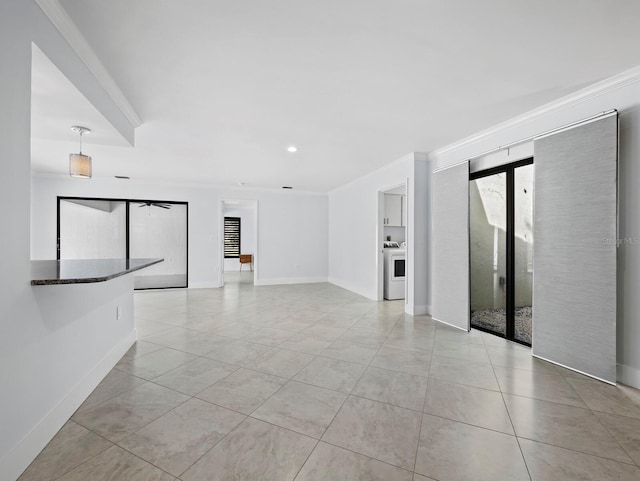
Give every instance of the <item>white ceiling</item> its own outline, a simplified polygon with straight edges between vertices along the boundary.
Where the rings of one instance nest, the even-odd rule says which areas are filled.
[[[289,0],[180,0],[59,0],[144,121],[136,131],[136,148],[125,147],[121,139],[104,142],[101,125],[87,125],[95,130],[95,144],[87,137],[85,151],[93,156],[95,176],[128,175],[134,178],[226,184],[246,183],[248,187],[278,187],[289,184],[298,190],[327,191],[410,153],[431,151],[588,85],[640,64],[639,2],[635,0],[463,0],[373,0],[311,1]],[[50,107],[46,112],[34,111],[34,171],[65,173],[67,155],[78,144],[67,132],[69,125],[83,121],[71,119],[63,110],[57,123]],[[293,155],[285,150],[292,143],[300,149]]]

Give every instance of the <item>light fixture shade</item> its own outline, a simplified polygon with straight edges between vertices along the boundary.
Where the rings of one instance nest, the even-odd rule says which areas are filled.
[[[92,178],[92,160],[90,156],[85,155],[81,153],[75,154],[73,153],[69,155],[69,172],[72,177],[79,178]]]

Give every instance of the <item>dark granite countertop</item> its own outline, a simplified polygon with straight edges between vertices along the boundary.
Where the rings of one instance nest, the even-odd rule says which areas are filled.
[[[103,282],[147,267],[158,263],[164,260],[159,258],[134,258],[132,259],[101,259],[57,260],[39,260],[31,261],[31,285],[47,285],[70,284]]]

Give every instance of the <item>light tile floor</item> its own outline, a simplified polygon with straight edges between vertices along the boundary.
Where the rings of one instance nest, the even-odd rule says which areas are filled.
[[[529,349],[477,331],[467,333],[434,323],[429,317],[403,315],[403,301],[373,302],[329,284],[255,287],[249,282],[237,282],[220,289],[180,290],[135,293],[135,307],[138,341],[25,472],[20,480],[212,481],[217,480],[305,481],[358,480],[388,481],[611,480],[640,480],[640,392],[623,386],[612,387],[531,357]]]

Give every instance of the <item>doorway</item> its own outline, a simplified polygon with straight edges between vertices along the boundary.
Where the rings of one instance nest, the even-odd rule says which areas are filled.
[[[407,303],[407,268],[408,264],[406,244],[408,228],[407,182],[378,192],[378,202],[377,255],[377,300],[397,300],[404,299]]]
[[[221,217],[220,232],[221,245],[220,252],[220,287],[231,286],[239,287],[256,284],[258,267],[257,261],[258,253],[258,206],[255,200],[231,200],[221,200],[220,219]]]
[[[533,157],[518,162],[481,171],[470,174],[469,198],[470,246],[470,280],[471,326],[531,347],[532,333],[533,229]]]

